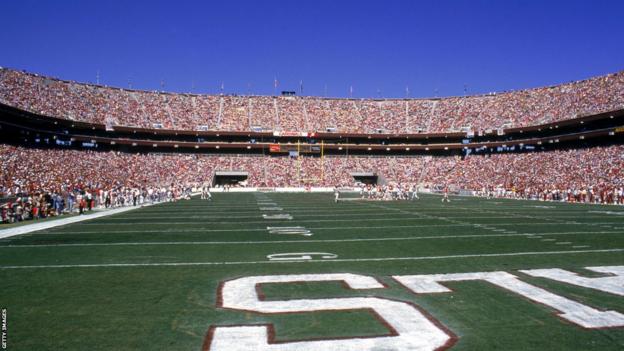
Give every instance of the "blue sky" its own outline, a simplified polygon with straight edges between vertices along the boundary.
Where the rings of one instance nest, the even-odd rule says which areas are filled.
[[[95,82],[98,71],[101,84],[147,90],[159,89],[163,81],[165,90],[179,92],[218,93],[222,82],[226,93],[273,95],[275,76],[279,82],[278,90],[298,90],[302,80],[305,95],[348,97],[353,86],[353,97],[405,97],[407,86],[411,97],[447,96],[482,93],[550,85],[624,70],[624,27],[621,20],[624,9],[624,0],[565,1],[527,0],[346,1],[332,0],[298,1],[163,1],[5,0],[0,5],[0,65],[76,81]]]

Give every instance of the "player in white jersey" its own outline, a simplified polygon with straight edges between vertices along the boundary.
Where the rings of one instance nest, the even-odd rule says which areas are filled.
[[[410,190],[411,193],[410,200],[414,200],[419,199],[418,192],[418,186],[413,184]]]

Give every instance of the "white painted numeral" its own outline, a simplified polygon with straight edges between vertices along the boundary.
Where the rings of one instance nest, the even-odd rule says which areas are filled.
[[[428,275],[393,276],[393,278],[415,293],[437,293],[450,292],[451,290],[440,284],[440,282],[482,280],[511,291],[531,300],[545,305],[557,310],[559,317],[586,328],[624,327],[624,315],[614,311],[601,311],[552,293],[522,281],[512,274],[504,272],[486,272],[484,273],[467,273]]]
[[[269,283],[314,282],[323,281],[342,281],[351,289],[380,289],[385,287],[372,277],[353,274],[306,274],[302,275],[286,275],[247,277],[225,282],[220,289],[219,306],[225,308],[267,314],[298,313],[333,310],[340,311],[367,309],[377,316],[388,328],[390,332],[383,336],[286,342],[275,342],[273,327],[269,325],[239,326],[223,326],[211,327],[204,345],[209,350],[240,351],[244,350],[265,351],[314,351],[325,350],[340,351],[355,350],[359,351],[374,350],[435,350],[444,346],[450,346],[455,340],[450,333],[438,326],[414,306],[404,302],[375,297],[362,297],[294,300],[280,301],[262,301],[257,292],[258,284]]]

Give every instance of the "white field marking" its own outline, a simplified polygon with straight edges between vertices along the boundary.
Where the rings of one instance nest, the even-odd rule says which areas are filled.
[[[589,213],[597,213],[611,215],[617,215],[624,216],[624,211],[586,211]]]
[[[423,213],[417,212],[412,212],[386,206],[379,204],[370,204],[369,207],[380,208],[384,209],[397,211],[406,214],[415,215],[421,218],[426,219],[432,219],[442,221],[449,223],[458,224],[471,224],[471,223],[459,220],[457,220],[461,217],[454,217],[453,219],[445,217],[438,215],[431,215]],[[494,229],[484,224],[475,224],[484,229],[489,230]],[[470,219],[474,219],[474,217],[470,217]],[[492,219],[489,216],[488,219]]]
[[[313,236],[312,232],[304,227],[300,226],[295,226],[293,227],[267,227],[269,234],[288,235],[292,235]]]
[[[408,221],[423,221],[423,218],[407,218],[403,217],[397,218],[380,217],[382,218],[367,218],[357,219],[358,222],[367,221],[395,221],[399,220]],[[309,222],[313,223],[322,222],[354,222],[353,218],[347,218],[343,219],[321,219],[301,220],[297,220],[300,222]],[[169,224],[183,224],[187,225],[192,224],[206,224],[206,221],[200,221],[194,222],[192,221],[176,222],[167,221],[163,222],[155,222],[154,221],[147,223],[141,223],[141,225],[152,224],[158,225]],[[111,226],[109,225],[118,226],[136,226],[136,223],[126,223],[122,222],[118,223],[112,223],[106,222],[104,223],[83,223],[79,225],[88,226]],[[232,221],[221,221],[219,222],[210,222],[211,225],[218,224],[223,224],[232,225]],[[247,221],[241,224],[254,224],[267,223],[263,221]],[[508,225],[518,225],[518,223],[511,223]]]
[[[255,211],[255,215],[243,216],[237,216],[225,215],[221,216],[203,215],[181,216],[145,216],[123,217],[116,217],[108,220],[121,220],[162,219],[182,219],[186,218],[191,219],[237,219],[256,218],[259,211]],[[518,217],[512,216],[502,216],[498,217],[486,216],[467,216],[465,217],[460,216],[452,218],[461,219],[519,219]],[[344,217],[343,213],[338,214],[334,213],[323,214],[314,212],[313,214],[297,214],[297,217]],[[355,214],[349,214],[350,218],[361,216],[369,218],[372,217],[380,217],[382,218],[388,215],[380,214],[380,211],[374,211],[374,212]],[[437,219],[442,221],[442,218],[431,217],[429,218],[423,216],[416,219],[431,220]],[[265,209],[268,211],[280,211],[284,209]],[[415,214],[407,214],[406,215],[412,216]],[[491,224],[482,224],[485,225],[493,225]]]
[[[264,214],[262,215],[265,220],[291,220],[294,218],[289,214],[278,214],[270,215]]]
[[[265,211],[281,211],[284,209],[280,207],[262,207],[258,210]]]
[[[0,230],[0,239],[2,239],[14,236],[57,227],[65,225],[89,220],[108,216],[129,211],[148,206],[152,204],[146,204],[146,205],[134,207],[126,207],[107,210],[98,210],[97,212],[84,215],[78,215],[70,217],[50,220],[37,223],[29,224],[7,229]]]
[[[316,263],[329,262],[333,263],[340,262],[378,262],[401,261],[420,261],[433,260],[456,259],[499,257],[530,256],[537,255],[560,255],[573,254],[596,253],[609,253],[624,252],[624,248],[615,248],[613,249],[579,250],[559,251],[548,251],[501,253],[481,254],[469,254],[457,255],[435,256],[397,257],[375,258],[361,258],[322,260],[290,261],[235,261],[213,262],[171,262],[149,263],[113,263],[91,264],[68,264],[46,265],[22,265],[0,266],[0,269],[27,269],[31,268],[35,269],[52,268],[73,268],[126,267],[149,267],[153,266],[157,267],[166,266],[216,266],[239,265],[273,264],[286,263]]]
[[[591,246],[587,245],[575,245],[577,246],[572,246],[572,248],[588,248]]]
[[[534,220],[549,220],[553,222],[567,225],[575,225],[593,227],[600,226],[603,228],[612,229],[616,229],[611,225],[601,225],[604,224],[614,224],[612,223],[582,223],[575,221],[569,221],[565,220],[552,216],[534,216],[523,214],[516,214],[515,216],[519,218],[528,218]],[[480,211],[483,212],[495,214],[499,214],[501,212],[486,210]],[[461,207],[463,209],[475,211],[475,210],[471,208]],[[582,218],[589,218],[583,215]]]
[[[312,260],[314,256],[319,258],[317,259],[335,259],[339,256],[333,253],[315,252],[298,252],[294,253],[287,253],[271,254],[266,257],[271,261],[295,261]]]
[[[497,209],[495,208],[488,209],[478,207],[470,210],[462,207],[454,207],[450,209],[443,206],[443,208],[418,208],[418,213],[428,213],[432,214],[445,213],[459,213],[470,212],[489,211],[501,214],[509,214],[508,211],[513,209],[507,207],[503,207],[504,211],[492,211]],[[241,213],[258,211],[258,206],[276,206],[279,204],[273,203],[267,203],[265,204],[258,204],[246,207],[232,207],[221,206],[215,207],[201,206],[191,207],[203,210],[208,210],[212,213],[229,213],[234,212]],[[319,211],[329,211],[327,206],[307,206],[303,207],[288,205],[288,209],[296,212]],[[588,210],[555,210],[547,212],[550,214],[558,214],[566,216],[578,216],[578,214],[587,214]],[[369,206],[363,207],[357,207],[352,207],[332,208],[330,212],[363,212],[371,210]],[[525,208],[515,208],[529,214],[533,213],[540,214],[545,213],[541,210],[535,209],[535,213]],[[145,211],[151,213],[170,213],[170,211],[155,208]],[[408,210],[414,211],[416,207],[407,207]],[[624,213],[624,211],[612,211],[615,212]],[[387,207],[389,210],[395,207]],[[180,206],[184,209],[188,208]],[[401,210],[403,208],[395,208]],[[601,214],[599,212],[595,214]]]
[[[111,233],[163,233],[172,234],[192,232],[246,232],[265,231],[265,229],[252,228],[230,229],[215,229],[200,228],[196,229],[186,229],[146,230],[116,230]],[[440,227],[448,227],[469,226],[471,225],[457,224],[433,224],[429,225],[415,225],[393,226],[369,226],[321,227],[309,228],[313,230],[361,229],[377,229],[400,228],[417,228]],[[90,234],[96,234],[101,235],[103,232],[99,231],[86,231],[56,232],[47,232],[37,233],[37,235],[50,235],[54,234],[67,235]],[[266,223],[264,222],[255,222],[258,223]]]
[[[554,244],[559,245],[569,245],[573,243],[571,242],[557,242]]]
[[[471,223],[459,220],[458,219],[468,218],[466,219],[476,219],[481,217],[466,217],[456,216],[449,218],[443,216],[437,215],[430,215],[420,212],[410,212],[402,210],[398,210],[398,211],[402,213],[410,213],[418,216],[422,218],[434,219],[444,221],[449,223],[462,224],[469,224]],[[506,229],[500,229],[488,224],[473,224],[483,229],[484,229],[496,232],[510,232]],[[523,220],[527,220],[524,217],[515,215],[510,216],[512,217],[495,217],[493,216],[484,218],[490,219],[507,218],[519,218]],[[392,210],[397,210],[389,207],[381,205],[370,205],[377,208],[382,208]],[[464,209],[468,211],[476,211],[471,208],[458,207],[456,208]],[[486,212],[498,214],[498,212],[484,211]],[[495,226],[501,226],[501,223],[496,223]]]
[[[530,300],[550,307],[558,311],[558,315],[564,319],[585,328],[595,328],[618,327],[624,326],[624,315],[614,311],[600,311],[572,300],[554,294],[520,280],[516,276],[506,272],[499,271],[495,272],[464,273],[452,274],[415,275],[401,276],[393,276],[393,278],[412,291],[417,294],[451,292],[439,282],[482,280],[520,295]]]
[[[545,209],[552,209],[556,208],[555,206],[551,206],[537,205],[528,205],[523,207],[527,207],[532,208]]]
[[[575,225],[594,226],[602,224],[622,224],[619,222],[605,222],[588,224],[590,223],[567,222],[555,223],[551,222],[537,223],[517,223],[501,222],[496,224],[496,226],[516,226],[520,224],[524,226],[529,225]],[[444,221],[444,219],[432,218],[425,218],[395,217],[383,217],[381,218],[365,218],[357,219],[358,222],[367,221],[394,221],[398,220],[409,221],[414,221],[435,220]],[[297,220],[300,222],[310,222],[314,223],[319,222],[353,222],[354,218],[346,218],[344,219],[321,219]],[[163,224],[206,224],[206,221],[197,221],[171,222],[173,221],[158,222],[141,223],[141,225],[152,224],[160,225]],[[109,225],[120,226],[124,226],[128,225],[136,227],[137,223],[110,223],[106,222],[104,223],[82,223],[79,225],[85,225],[94,226],[101,225],[105,226]],[[232,221],[221,221],[219,222],[210,222],[211,225],[218,224],[226,224],[231,225]],[[453,224],[460,224],[473,226],[479,223],[457,222]],[[253,224],[266,223],[264,222],[252,221],[248,221],[243,224]],[[446,221],[451,222],[451,220]]]
[[[235,209],[253,208],[257,203],[246,205],[239,205],[217,204],[213,203],[209,204],[196,204],[182,203],[178,202],[176,208],[206,208]],[[480,206],[483,204],[473,204],[476,210],[482,209],[486,210],[491,209],[517,210],[532,211],[538,211],[541,209],[535,208],[536,209],[527,208],[526,205],[518,205],[518,206],[506,204],[503,207],[499,206]],[[585,213],[589,210],[598,210],[602,207],[591,205],[584,208],[580,206],[574,208],[570,208],[565,206],[557,206],[552,209],[561,212],[580,212]],[[450,207],[444,207],[437,204],[431,204],[434,206],[428,206],[423,208],[424,211],[439,212],[439,211],[452,212],[457,209],[461,209],[461,207],[452,206]],[[319,204],[304,204],[300,202],[281,202],[297,208],[305,209],[308,208],[326,208]],[[408,202],[385,202],[398,207],[413,208],[414,203]],[[616,212],[620,212],[619,208],[624,210],[624,206],[618,207],[603,205],[602,208]],[[362,207],[371,202],[359,202],[354,204],[354,207]],[[496,205],[495,203],[488,203]],[[270,201],[275,202],[275,200]]]
[[[556,239],[552,238],[545,238],[547,239],[543,239],[540,241],[549,242],[556,241]]]
[[[613,275],[607,277],[587,278],[579,276],[579,274],[560,269],[542,269],[520,270],[520,272],[536,277],[540,277],[549,279],[574,285],[597,290],[621,296],[624,296],[624,266],[599,266],[595,267],[585,267],[586,270]]]
[[[200,228],[196,229],[186,229],[146,230],[116,230],[111,233],[162,233],[173,234],[191,232],[246,232],[265,231],[265,229],[252,228],[230,229],[215,229]],[[335,227],[323,227],[309,228],[312,230],[325,230],[348,229],[377,229],[400,228],[416,228],[441,227],[470,226],[468,225],[446,224],[440,224],[438,225],[417,225],[395,226],[367,226]],[[37,233],[37,235],[46,235],[59,234],[63,235],[86,234],[96,234],[100,235],[103,233],[99,231],[86,231],[56,232],[47,232]],[[266,223],[264,222],[256,222],[259,223]]]
[[[236,212],[228,211],[218,212],[214,211],[206,212],[208,215],[199,215],[191,214],[193,215],[172,216],[171,211],[167,212],[150,213],[142,212],[147,215],[137,216],[117,216],[117,218],[135,219],[150,218],[176,218],[195,218],[199,217],[204,218],[233,218],[232,213],[236,213],[241,218],[251,218],[261,212],[259,208],[255,211],[234,211]],[[318,211],[314,210],[296,211],[292,211],[289,207],[287,211],[299,215],[315,216],[318,215],[339,215],[337,214],[360,215],[377,214],[385,212],[376,209],[372,209],[364,211],[337,211],[332,210]],[[507,218],[516,218],[514,217],[504,217]],[[491,217],[482,217],[485,218],[493,218]],[[468,216],[463,218],[469,218]],[[310,214],[312,212],[315,214]]]
[[[114,231],[113,234],[134,233],[152,233],[175,234],[194,232],[250,232],[265,231],[265,229],[251,228],[247,229],[243,228],[239,229],[205,229],[178,229],[156,230],[136,230]],[[431,225],[385,226],[362,226],[340,227],[313,227],[308,229],[313,230],[340,230],[363,229],[388,229],[411,228],[449,227],[461,227],[472,226],[467,224],[433,224]],[[615,234],[624,233],[621,231],[597,231],[591,232],[583,231],[561,232],[523,233],[512,233],[508,230],[509,236],[526,236],[532,239],[543,238],[537,234],[548,235],[588,234]],[[70,235],[93,234],[102,235],[101,231],[73,231],[69,232],[47,232],[37,233],[34,235]],[[508,234],[475,234],[475,237],[500,236],[505,236]],[[440,238],[463,237],[464,235],[456,236],[439,236]]]
[[[516,237],[539,238],[533,234],[523,233],[518,234],[476,234],[454,235],[421,236],[405,237],[391,237],[369,238],[338,239],[290,240],[240,241],[186,241],[144,242],[124,242],[102,243],[75,243],[53,244],[20,244],[0,245],[0,250],[4,248],[27,248],[50,247],[70,247],[125,246],[144,246],[167,245],[245,245],[268,244],[326,243],[359,242],[410,241],[421,240],[437,240],[452,239],[475,238],[486,238],[490,237],[497,238]],[[550,235],[603,234],[620,234],[624,232],[614,232],[607,231],[603,232],[572,232],[546,233]],[[281,227],[284,228],[304,228],[302,227]],[[265,231],[263,228],[254,231]],[[277,227],[266,227],[269,228],[279,228]]]
[[[267,314],[278,313],[299,313],[323,311],[345,311],[363,309],[372,310],[397,334],[363,338],[363,337],[272,343],[269,337],[269,328],[265,325],[231,326],[212,326],[207,341],[208,349],[215,351],[245,351],[249,350],[268,351],[310,351],[327,350],[342,351],[359,350],[363,351],[384,350],[406,350],[429,351],[440,349],[452,339],[449,335],[415,307],[407,303],[375,297],[362,297],[311,299],[296,299],[284,301],[260,301],[256,288],[259,284],[268,283],[316,282],[333,281],[344,281],[349,289],[381,289],[385,287],[372,277],[352,274],[306,274],[304,275],[290,275],[247,277],[225,282],[222,289],[222,307],[242,311]]]

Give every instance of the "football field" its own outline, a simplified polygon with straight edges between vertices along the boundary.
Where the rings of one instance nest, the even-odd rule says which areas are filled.
[[[211,201],[195,199],[151,206],[124,213],[0,240],[0,306],[5,310],[7,350],[349,350],[430,349],[477,350],[624,350],[624,207],[461,197],[451,197],[451,203],[442,203],[439,196],[423,195],[417,201],[334,201],[332,194],[216,193]]]

